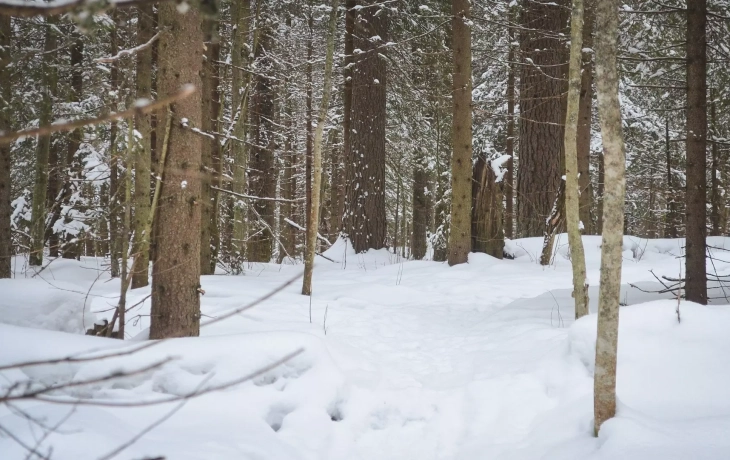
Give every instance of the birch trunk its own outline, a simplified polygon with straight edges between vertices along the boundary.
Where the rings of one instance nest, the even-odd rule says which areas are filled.
[[[601,266],[594,385],[594,428],[596,436],[603,422],[615,416],[616,406],[616,370],[618,339],[619,302],[621,275],[624,216],[625,176],[625,151],[618,88],[617,51],[618,27],[618,0],[604,0],[596,3],[596,23],[603,25],[597,29],[595,38],[597,95],[604,154],[603,228]]]

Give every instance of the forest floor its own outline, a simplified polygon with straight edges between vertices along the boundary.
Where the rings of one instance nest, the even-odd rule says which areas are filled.
[[[628,286],[629,282],[651,291],[661,287],[650,271],[675,278],[680,274],[683,240],[647,240],[625,237],[618,376],[619,414],[605,424],[598,438],[592,437],[592,399],[596,314],[574,322],[569,253],[563,234],[552,265],[544,268],[536,264],[541,240],[526,239],[507,242],[515,260],[499,260],[473,253],[468,264],[452,267],[432,261],[406,261],[384,250],[356,256],[341,240],[317,260],[312,300],[300,295],[300,279],[249,310],[206,327],[205,323],[274,291],[303,270],[301,265],[251,264],[243,276],[203,276],[201,338],[171,339],[129,356],[0,371],[0,395],[18,381],[35,388],[81,381],[119,371],[127,373],[168,357],[175,359],[150,371],[90,385],[68,387],[48,393],[45,397],[70,403],[81,397],[88,403],[73,405],[28,400],[0,408],[0,459],[26,459],[27,449],[6,435],[8,431],[28,446],[62,460],[100,459],[144,431],[145,435],[114,457],[128,460],[164,455],[168,460],[313,459],[348,460],[533,459],[730,459],[730,309],[722,287],[710,291],[717,305],[678,304],[672,294],[649,294]],[[111,279],[102,259],[54,260],[39,274],[28,271],[23,258],[15,259],[15,280],[0,280],[0,364],[141,346],[149,325],[149,298],[128,313],[127,342],[81,335],[96,320],[112,317],[109,309],[118,303],[119,279]],[[241,378],[302,347],[304,351],[289,361],[242,384],[179,402],[142,406],[138,403],[184,395]],[[601,237],[585,237],[592,313],[597,308]],[[128,305],[135,305],[150,295],[150,287],[130,291]],[[707,263],[710,273],[730,276],[730,262]],[[49,435],[23,413],[59,429]],[[712,238],[710,245],[730,248],[730,239]],[[715,251],[716,257],[730,261],[730,253]],[[158,427],[146,428],[169,415]]]

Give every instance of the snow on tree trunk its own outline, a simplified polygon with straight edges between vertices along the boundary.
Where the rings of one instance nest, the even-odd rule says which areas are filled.
[[[11,226],[11,188],[10,183],[11,153],[10,144],[0,144],[0,278],[11,278],[11,267],[12,247]],[[7,66],[10,62],[10,47],[12,39],[11,17],[6,15],[0,15],[0,132],[11,130],[12,126],[10,107],[12,92],[12,85],[10,73]]]

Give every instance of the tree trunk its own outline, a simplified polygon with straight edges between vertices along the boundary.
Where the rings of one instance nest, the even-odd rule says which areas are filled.
[[[618,18],[618,0],[603,0],[596,3],[596,23],[602,25],[595,33],[597,95],[605,163],[605,182],[603,200],[604,209],[597,336],[594,381],[594,428],[596,436],[603,422],[615,416],[616,406],[616,369],[618,338],[618,329],[623,237],[625,184],[625,153],[619,97],[619,84],[617,64]]]
[[[580,156],[577,143],[579,124],[579,114],[581,105],[581,96],[586,97],[582,90],[581,73],[582,64],[581,59],[583,44],[584,5],[582,0],[572,0],[571,31],[571,38],[569,72],[569,87],[568,91],[564,141],[566,182],[565,201],[566,220],[570,251],[573,277],[573,291],[572,295],[575,301],[575,315],[576,319],[588,314],[588,286],[586,274],[585,256],[580,227],[581,217],[581,191],[586,192],[581,186]],[[587,135],[590,137],[590,128]]]
[[[344,82],[343,87],[343,153],[342,152],[344,170],[342,172],[343,176],[343,180],[341,184],[341,207],[339,216],[340,222],[340,230],[346,233],[347,229],[347,194],[349,190],[347,175],[352,173],[349,163],[353,159],[351,137],[352,139],[352,96],[353,92],[352,85],[354,72],[355,60],[353,53],[354,49],[355,17],[355,8],[357,5],[357,0],[345,0],[345,15],[344,56],[343,78]]]
[[[213,257],[212,240],[213,234],[217,231],[216,198],[217,193],[211,188],[217,180],[217,172],[214,166],[214,157],[220,156],[220,145],[217,137],[211,138],[206,137],[203,141],[203,149],[201,153],[202,163],[201,175],[203,179],[201,193],[201,275],[209,275],[214,273],[216,261]],[[218,21],[211,19],[205,19],[204,29],[208,31],[205,39],[207,43],[203,67],[202,84],[202,105],[201,110],[203,118],[201,127],[205,133],[218,132],[218,114],[220,110],[219,94],[218,61],[220,57],[220,44],[218,40]]]
[[[149,256],[150,236],[145,231],[150,212],[150,191],[152,134],[151,115],[147,114],[136,114],[135,119],[135,126],[140,135],[135,157],[134,208],[134,238],[132,252],[134,256],[131,289],[149,285]],[[149,47],[138,52],[136,56],[136,99],[151,99],[152,75],[152,49]],[[148,42],[154,34],[153,4],[142,4],[137,9],[137,44],[141,45]]]
[[[503,185],[505,196],[505,209],[504,224],[505,236],[509,238],[514,238],[514,221],[515,217],[514,212],[514,164],[515,116],[515,50],[513,45],[514,39],[514,29],[510,26],[508,30],[509,47],[508,56],[507,96],[507,114],[506,153],[510,158],[506,164],[507,170],[503,180]],[[510,24],[513,22],[514,14],[514,8],[510,8],[508,17]]]
[[[163,97],[176,91],[183,85],[194,84],[197,90],[193,95],[176,103],[171,111],[158,120],[166,123],[166,117],[175,117],[168,140],[163,138],[163,143],[167,142],[167,158],[164,167],[165,181],[161,191],[157,212],[156,259],[153,267],[150,339],[199,335],[200,319],[200,268],[201,182],[200,173],[202,137],[184,128],[180,124],[181,118],[187,118],[192,126],[201,126],[201,85],[200,74],[202,69],[203,37],[199,13],[196,7],[181,15],[173,3],[163,3],[158,7],[160,28],[166,31],[160,39],[159,46],[158,94]]]
[[[595,234],[595,227],[591,214],[593,203],[593,192],[590,173],[590,151],[591,137],[593,86],[593,57],[591,52],[583,53],[582,70],[580,85],[580,99],[578,113],[577,144],[577,159],[578,183],[580,192],[579,199],[579,217],[584,227],[583,234]],[[582,36],[583,44],[583,49],[591,49],[593,45],[593,4],[596,0],[586,0],[584,8],[584,20]]]
[[[669,131],[669,120],[667,119],[665,123],[665,151],[667,174],[667,211],[664,238],[677,238],[678,234],[679,216],[677,211],[676,194],[676,190],[673,182],[673,166],[671,152],[671,147]]]
[[[302,295],[312,295],[312,279],[315,251],[318,231],[322,168],[322,143],[324,127],[326,121],[332,84],[334,41],[336,32],[338,0],[332,0],[329,21],[323,85],[323,93],[317,118],[317,125],[314,137],[312,163],[313,170],[312,185],[312,198],[311,207],[308,211],[308,218],[306,236],[307,240],[302,291]]]
[[[309,35],[307,44],[306,87],[305,106],[306,104],[305,137],[305,205],[307,220],[308,224],[312,208],[312,186],[313,148],[313,134],[312,130],[313,116],[312,98],[313,96],[313,68],[312,64],[313,54],[313,13],[310,0],[309,4],[310,8],[308,19],[308,29]],[[305,236],[305,258],[309,251],[308,247],[309,239]]]
[[[11,178],[10,174],[11,162],[11,149],[9,144],[0,144],[0,278],[10,278],[12,274],[12,250],[11,217],[12,210],[11,203]],[[0,14],[0,132],[7,132],[13,129],[11,114],[12,83],[8,66],[11,58],[12,30],[10,16]]]
[[[521,22],[523,28],[520,39],[521,54],[523,61],[520,83],[520,100],[519,167],[517,181],[517,215],[519,231],[523,237],[538,236],[543,232],[545,220],[551,212],[551,207],[562,181],[563,169],[562,161],[563,125],[565,118],[565,97],[566,91],[565,78],[567,57],[561,33],[565,29],[567,9],[565,0],[554,2],[542,2],[530,0],[523,6]]]
[[[277,174],[275,170],[274,155],[275,144],[274,131],[275,102],[274,91],[275,81],[269,76],[274,62],[270,54],[274,42],[273,31],[268,20],[264,19],[257,26],[260,34],[255,47],[255,58],[256,72],[252,98],[251,111],[252,138],[251,167],[249,184],[251,196],[275,198]],[[249,262],[270,262],[273,253],[275,201],[266,200],[254,200],[250,205],[251,210],[250,219],[257,228],[249,240],[247,251]]]
[[[416,147],[413,183],[413,233],[411,245],[411,249],[414,259],[421,260],[425,257],[427,250],[427,238],[429,226],[429,213],[430,203],[428,198],[427,189],[429,185],[427,165],[427,160],[422,148]]]
[[[31,266],[42,266],[43,256],[46,228],[46,206],[48,187],[49,155],[51,145],[51,134],[38,136],[36,151],[35,178],[32,201],[31,244],[29,262]],[[46,20],[47,26],[45,32],[43,62],[42,98],[39,110],[39,125],[44,126],[50,124],[52,119],[53,99],[57,82],[56,68],[52,65],[53,53],[57,46],[56,27],[58,19],[50,16]]]
[[[121,256],[120,233],[119,204],[119,195],[118,160],[117,141],[118,125],[116,121],[112,121],[110,128],[110,184],[108,208],[109,228],[110,271],[112,277],[120,277],[120,269],[119,260]],[[112,94],[111,106],[113,111],[117,111],[118,94],[116,94],[119,87],[119,69],[116,61],[111,64],[110,75],[110,87]],[[117,54],[118,48],[118,31],[116,25],[117,14],[116,11],[111,11],[111,18],[115,25],[111,32],[110,54],[113,56]]]
[[[234,124],[233,134],[238,140],[231,142],[231,156],[233,160],[233,173],[232,192],[243,194],[247,192],[247,180],[246,173],[248,165],[247,126],[250,74],[241,70],[249,64],[249,55],[251,50],[248,46],[250,27],[250,0],[242,0],[234,7],[235,17],[235,27],[232,40],[232,101]],[[247,232],[246,226],[247,218],[245,204],[240,200],[233,198],[233,215],[232,244],[231,250],[233,254],[234,270],[240,270],[241,261],[245,255]]]
[[[471,72],[471,51],[470,4],[469,0],[452,0],[453,93],[452,159],[451,164],[451,219],[448,248],[448,262],[450,266],[467,262],[471,246],[472,165],[472,120],[471,95],[472,91]]]
[[[707,134],[707,41],[706,33],[707,15],[707,0],[695,0],[688,2],[686,44],[687,42],[687,89],[686,143],[687,171],[686,196],[686,277],[685,288],[687,300],[707,305],[706,255],[706,178],[707,158],[706,154]]]
[[[471,250],[488,254],[499,259],[503,258],[504,242],[504,234],[502,226],[503,218],[503,197],[497,182],[494,172],[485,159],[480,154],[474,166],[474,180],[472,191],[472,237]]]
[[[540,264],[546,266],[552,263],[554,243],[555,236],[563,226],[565,219],[565,181],[561,181],[560,186],[554,200],[551,212],[544,224],[543,243],[540,260]]]
[[[347,215],[346,231],[356,253],[385,247],[387,227],[385,200],[385,160],[386,98],[386,62],[383,56],[387,51],[382,45],[387,42],[388,26],[387,9],[372,1],[366,1],[356,15],[353,47],[362,51],[356,56],[352,82],[352,103],[350,117],[350,140],[351,146],[346,163]]]

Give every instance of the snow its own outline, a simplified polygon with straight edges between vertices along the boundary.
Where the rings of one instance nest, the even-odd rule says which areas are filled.
[[[18,408],[52,426],[67,417],[60,430],[40,442],[41,449],[56,459],[99,459],[175,409],[175,413],[117,456],[132,459],[163,455],[171,459],[459,459],[578,459],[582,460],[722,459],[730,457],[730,360],[730,311],[724,298],[709,306],[680,302],[681,322],[677,322],[677,298],[638,291],[630,283],[651,291],[659,285],[653,274],[677,277],[684,240],[625,238],[618,357],[618,415],[605,424],[598,438],[592,437],[592,401],[596,314],[574,321],[569,254],[566,235],[557,235],[554,266],[542,267],[536,263],[542,246],[541,237],[506,241],[505,249],[515,260],[498,260],[483,254],[470,254],[469,263],[453,267],[434,261],[408,261],[384,249],[358,254],[341,238],[316,260],[313,299],[301,296],[299,280],[255,307],[206,326],[214,318],[255,301],[301,273],[302,265],[250,264],[244,276],[203,276],[201,337],[166,340],[137,353],[114,358],[1,370],[0,391],[3,395],[17,381],[34,387],[82,381],[120,371],[130,372],[170,358],[165,364],[143,373],[109,381],[54,390],[45,397],[68,402],[78,398],[108,405],[66,405],[35,401],[15,402],[13,410],[0,405],[0,425],[33,446],[43,431],[18,414]],[[41,271],[30,271],[22,257],[15,257],[13,279],[0,281],[0,365],[74,355],[90,356],[144,346],[149,327],[150,287],[129,291],[127,305],[141,304],[128,312],[127,341],[79,335],[97,320],[110,317],[121,284],[109,278],[104,259],[53,260]],[[182,406],[177,398],[233,382],[299,349],[304,350],[289,361],[244,383],[189,399]],[[599,280],[600,237],[585,236],[587,279]],[[2,459],[26,458],[27,452],[9,437],[0,436]],[[598,286],[589,286],[591,312],[597,310]],[[718,275],[730,274],[730,263],[715,261]],[[730,247],[730,239],[710,238],[710,246]],[[138,407],[112,407],[156,401],[172,402]]]

